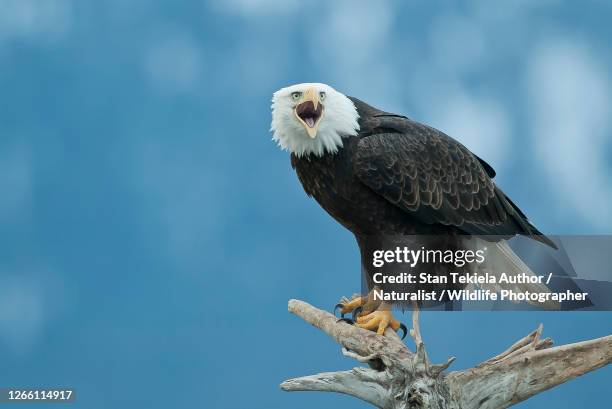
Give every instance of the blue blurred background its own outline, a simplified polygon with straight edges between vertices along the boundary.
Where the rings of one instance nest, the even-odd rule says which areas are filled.
[[[401,113],[450,133],[498,169],[498,183],[546,234],[609,233],[612,229],[611,135],[612,87],[612,5],[606,2],[535,1],[401,2],[262,0],[160,1],[0,0],[0,387],[75,387],[79,401],[70,408],[257,408],[368,407],[353,398],[328,394],[280,392],[278,385],[284,378],[354,366],[329,338],[285,312],[288,298],[302,298],[325,309],[359,289],[359,257],[353,238],[305,196],[289,164],[288,156],[271,143],[269,106],[272,92],[292,82],[322,81],[385,110]],[[432,360],[443,361],[450,353],[458,357],[454,369],[469,367],[496,354],[543,321],[546,334],[560,344],[607,335],[612,329],[610,313],[429,313],[423,314],[423,332]],[[612,373],[608,367],[546,392],[518,406],[524,408],[604,407]]]

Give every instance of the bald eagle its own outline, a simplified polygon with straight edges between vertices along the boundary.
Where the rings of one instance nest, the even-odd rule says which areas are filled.
[[[361,254],[362,269],[369,293],[349,299],[343,298],[339,306],[343,315],[358,310],[356,325],[383,334],[387,326],[397,331],[401,325],[391,314],[390,307],[395,302],[376,300],[371,291],[378,287],[392,291],[414,292],[421,290],[463,288],[456,284],[377,284],[372,259],[373,251],[407,243],[416,248],[465,250],[489,246],[486,265],[469,264],[460,269],[463,274],[473,273],[475,268],[497,274],[503,271],[533,275],[530,269],[507,245],[506,240],[516,235],[525,235],[552,247],[556,246],[527,220],[525,215],[492,180],[495,176],[494,169],[456,140],[440,131],[401,115],[382,111],[355,98],[346,96],[327,85],[319,83],[305,83],[282,88],[273,94],[271,132],[279,147],[290,152],[291,164],[308,196],[313,197],[327,213],[355,235]],[[444,277],[450,270],[448,264],[440,262],[421,266],[436,276]],[[549,291],[543,284],[511,284],[532,291]],[[557,303],[546,303],[544,308],[558,308]],[[399,267],[395,265],[391,268],[397,272]]]

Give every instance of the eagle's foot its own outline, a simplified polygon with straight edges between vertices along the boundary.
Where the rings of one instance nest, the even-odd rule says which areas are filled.
[[[344,315],[353,311],[362,306],[365,301],[364,297],[363,297],[358,294],[354,294],[350,301],[347,297],[342,297],[341,302],[335,305],[334,312],[335,314],[339,310],[342,318],[344,318]]]
[[[378,310],[365,314],[359,315],[356,320],[356,326],[368,330],[375,331],[380,335],[384,335],[386,329],[389,327],[395,331],[402,329],[404,333],[402,339],[406,336],[407,330],[404,324],[401,323],[393,317],[391,310],[391,306],[383,302]]]
[[[340,303],[335,306],[334,313],[336,313],[339,309],[343,320],[345,314],[352,312],[352,320],[355,321],[359,315],[366,315],[377,310],[381,305],[381,301],[375,299],[373,292],[372,290],[367,297],[362,296],[359,294],[354,294],[350,300],[343,296]]]

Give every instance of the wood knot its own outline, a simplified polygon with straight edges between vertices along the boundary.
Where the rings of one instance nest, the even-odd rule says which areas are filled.
[[[424,399],[423,395],[424,391],[418,387],[412,386],[408,392],[407,396],[407,400],[408,408],[415,409],[422,408],[424,403]]]

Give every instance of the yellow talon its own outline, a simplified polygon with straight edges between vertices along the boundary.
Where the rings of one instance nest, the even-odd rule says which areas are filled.
[[[375,300],[372,292],[370,292],[366,298],[358,294],[353,295],[352,299],[348,300],[346,297],[342,297],[340,303],[336,305],[336,310],[340,309],[341,314],[344,314],[352,312],[361,307],[361,311],[356,315],[364,315],[374,311],[378,308],[381,303],[379,300]]]
[[[391,327],[396,332],[402,324],[394,318],[390,310],[383,309],[385,310],[377,310],[368,314],[357,317],[357,321],[356,326],[360,328],[375,331],[380,335],[383,335],[387,327]]]
[[[406,327],[394,318],[391,312],[392,305],[388,303],[375,300],[371,291],[367,297],[363,297],[357,294],[350,300],[345,297],[341,299],[340,303],[336,305],[335,311],[339,309],[343,315],[354,311],[359,308],[361,309],[353,316],[356,320],[355,325],[360,328],[375,331],[380,335],[384,335],[385,329],[389,327],[396,331],[400,329],[404,332],[404,337],[407,332]]]
[[[341,301],[341,302],[336,306],[341,308],[340,309],[341,314],[346,314],[351,312],[362,305],[363,301],[363,297],[359,296],[354,296],[350,301],[344,297]]]

